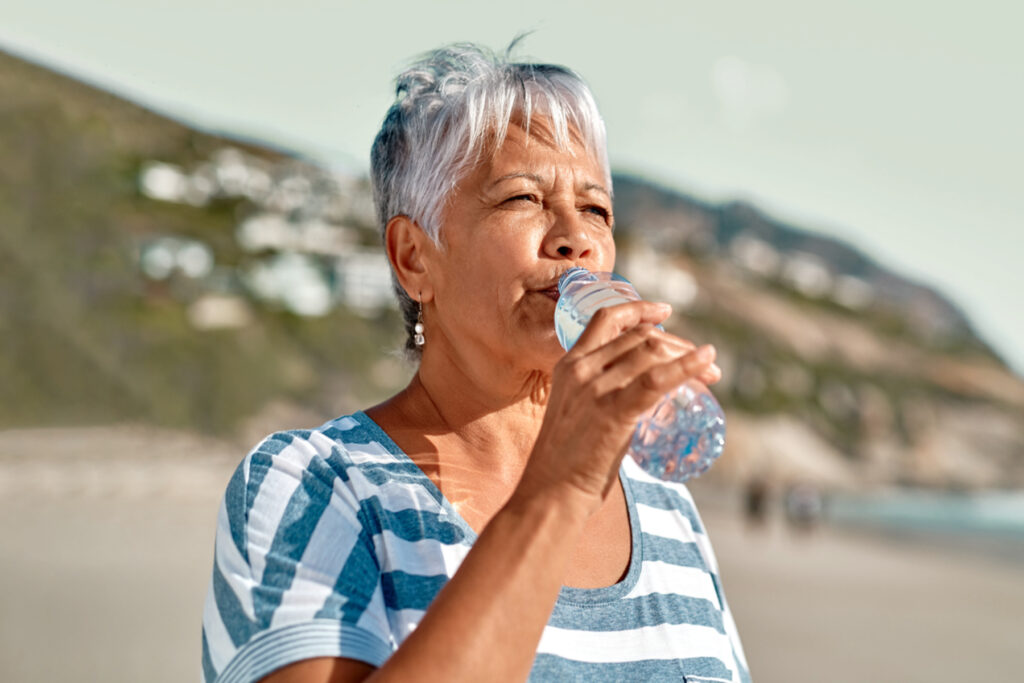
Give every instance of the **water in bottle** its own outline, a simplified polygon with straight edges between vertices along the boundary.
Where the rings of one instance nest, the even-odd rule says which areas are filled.
[[[724,449],[725,423],[722,410],[706,386],[692,378],[665,396],[652,410],[642,416],[631,440],[630,454],[651,475],[664,480],[680,482],[705,472]],[[555,313],[556,334],[561,345],[567,350],[575,344],[596,311],[601,308],[641,299],[628,281],[614,273],[592,273],[582,268],[572,268],[561,276],[559,283],[559,299]]]

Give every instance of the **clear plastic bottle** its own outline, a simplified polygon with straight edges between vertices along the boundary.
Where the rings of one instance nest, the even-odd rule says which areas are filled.
[[[650,411],[641,417],[631,442],[630,454],[652,476],[668,481],[681,482],[705,472],[721,454],[725,441],[725,420],[721,408],[706,386],[695,380],[689,380],[676,390],[670,392]],[[555,314],[556,334],[561,345],[567,350],[574,345],[596,311],[601,308],[641,299],[629,281],[614,273],[593,273],[578,267],[565,272],[558,283],[559,298]]]

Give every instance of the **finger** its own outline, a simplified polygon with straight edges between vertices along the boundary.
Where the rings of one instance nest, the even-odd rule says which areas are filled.
[[[673,336],[658,330],[638,327],[623,334],[620,338],[633,338],[639,341],[615,357],[602,365],[600,372],[595,379],[595,393],[599,396],[628,384],[636,377],[654,367],[682,357],[695,348]],[[619,340],[616,340],[590,355],[584,362],[589,362],[604,355]]]
[[[633,352],[638,348],[652,343],[659,336],[665,334],[649,323],[642,323],[623,332],[607,343],[588,354],[579,358],[577,363],[589,369],[584,375],[589,377],[604,373],[620,361],[624,356]],[[688,349],[680,349],[677,355],[682,356]]]
[[[602,363],[602,369],[607,369],[618,358],[624,354],[633,350],[640,344],[646,344],[652,348],[657,348],[665,352],[665,359],[680,357],[698,347],[694,343],[671,334],[648,323],[642,323],[624,332],[607,344],[593,352],[591,356]]]
[[[674,357],[680,357],[686,353],[697,348],[697,345],[686,339],[681,338],[669,333],[660,330],[655,333],[661,336],[668,349],[672,351]],[[719,382],[722,378],[722,372],[720,367],[716,364],[712,363],[710,367],[705,371],[697,376],[698,380],[705,384],[713,384]]]
[[[619,335],[603,346],[586,356],[568,359],[573,373],[580,382],[587,382],[607,373],[611,373],[602,383],[601,391],[620,386],[634,375],[645,370],[653,364],[680,357],[696,348],[695,344],[657,328],[648,323],[642,323]],[[708,380],[715,383],[719,379],[708,372]]]
[[[574,356],[586,355],[620,335],[623,331],[644,323],[655,325],[664,321],[671,313],[671,308],[668,304],[643,301],[635,301],[616,305],[600,309],[595,313],[579,339],[570,352]]]
[[[720,368],[717,364],[712,363],[705,371],[698,376],[698,378],[704,385],[711,385],[719,382],[722,378],[722,372]]]
[[[627,384],[620,389],[609,393],[608,398],[614,401],[622,413],[631,413],[638,416],[653,406],[661,396],[690,379],[696,379],[712,365],[715,357],[715,348],[710,345],[704,345],[680,358],[654,366],[636,376]]]

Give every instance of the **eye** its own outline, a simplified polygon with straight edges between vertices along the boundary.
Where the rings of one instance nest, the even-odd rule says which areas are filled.
[[[538,201],[537,196],[530,194],[520,194],[511,197],[505,200],[505,203],[517,202],[524,201],[534,203]]]
[[[599,205],[589,205],[584,208],[585,211],[592,214],[600,217],[607,223],[611,224],[611,212],[603,206]]]

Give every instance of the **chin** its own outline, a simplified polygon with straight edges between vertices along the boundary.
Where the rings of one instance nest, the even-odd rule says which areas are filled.
[[[554,368],[561,359],[565,356],[566,352],[559,344],[556,337],[552,331],[549,339],[545,339],[542,343],[538,344],[536,351],[536,355],[541,361],[539,365],[538,370],[549,374],[553,372]]]
[[[553,331],[542,336],[535,336],[521,344],[516,344],[516,349],[510,351],[506,357],[513,359],[514,364],[532,372],[541,372],[550,375],[561,358],[565,355],[565,351],[561,348]]]

